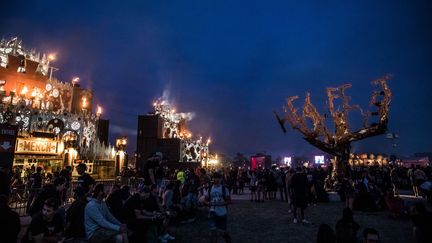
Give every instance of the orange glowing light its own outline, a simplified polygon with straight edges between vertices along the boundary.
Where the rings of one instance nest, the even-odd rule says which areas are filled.
[[[51,61],[54,61],[56,59],[56,55],[57,54],[53,53],[48,55],[48,59]]]
[[[87,108],[87,99],[88,98],[84,97],[82,99],[82,107],[83,109]]]
[[[21,91],[21,95],[25,95],[28,91],[28,89],[25,85]]]
[[[101,106],[97,106],[97,108],[96,115],[99,116],[102,114],[102,107]]]

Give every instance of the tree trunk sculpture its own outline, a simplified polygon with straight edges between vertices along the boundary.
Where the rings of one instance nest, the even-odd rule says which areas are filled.
[[[306,93],[306,96],[301,115],[292,102],[298,98],[298,96],[294,96],[287,98],[287,102],[283,109],[285,114],[282,118],[275,112],[276,117],[284,133],[286,133],[285,123],[288,123],[292,128],[297,130],[304,135],[304,139],[312,145],[329,154],[334,156],[334,163],[332,176],[334,180],[340,180],[344,177],[349,176],[349,169],[348,164],[350,153],[351,143],[360,140],[385,133],[387,128],[389,109],[392,93],[386,82],[392,77],[388,75],[374,81],[373,84],[379,86],[381,90],[373,92],[369,105],[378,110],[365,112],[357,105],[350,105],[350,97],[345,94],[346,89],[350,88],[352,84],[345,84],[336,88],[327,88],[327,102],[328,114],[321,115],[311,102],[310,93]],[[355,130],[351,129],[347,114],[352,110],[359,110],[363,118],[363,123],[362,128]],[[331,122],[335,132],[331,133],[327,125],[327,117]],[[370,117],[378,117],[375,122],[369,123]],[[340,101],[342,104],[335,109],[335,101]]]

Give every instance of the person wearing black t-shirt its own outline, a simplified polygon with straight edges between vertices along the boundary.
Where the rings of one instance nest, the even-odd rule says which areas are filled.
[[[158,161],[156,161],[155,156],[154,158],[153,156],[148,159],[147,160],[144,166],[144,181],[145,185],[149,185],[156,184],[155,174],[155,170],[158,164]]]
[[[63,221],[61,216],[56,212],[59,206],[59,200],[52,198],[45,201],[42,212],[39,213],[34,216],[28,228],[26,233],[23,238],[22,242],[25,243],[36,242],[34,243],[49,242],[58,242],[62,240],[61,235],[63,231]]]
[[[62,199],[62,195],[66,182],[65,178],[63,177],[59,177],[55,179],[53,184],[48,184],[44,186],[44,187],[37,197],[36,197],[31,206],[29,212],[32,216],[38,213],[42,210],[45,201],[50,198],[54,198],[60,201],[61,203]]]
[[[85,239],[86,235],[84,221],[84,216],[85,208],[87,204],[87,200],[85,190],[78,186],[75,190],[75,200],[68,209],[66,213],[66,226],[65,235],[70,238],[81,238]]]
[[[29,213],[30,207],[32,204],[34,199],[38,194],[40,191],[42,187],[42,183],[43,179],[41,174],[42,170],[42,167],[37,167],[36,170],[36,172],[31,175],[29,181],[29,187],[30,187],[29,191],[29,195],[27,205],[27,211],[25,212]]]
[[[169,227],[170,218],[168,217],[162,216],[162,211],[157,198],[158,194],[156,185],[151,185],[150,188],[150,195],[143,198],[142,203],[142,208],[145,215],[156,215],[157,219],[150,227],[149,231],[155,228],[159,228],[161,233],[163,234],[159,237],[161,241],[168,240],[172,240],[176,238],[172,236],[167,233],[168,225]]]
[[[306,209],[307,205],[307,194],[309,189],[308,184],[308,180],[306,174],[305,174],[303,169],[299,167],[298,169],[297,167],[297,173],[296,173],[292,176],[290,185],[291,185],[292,190],[293,210],[294,218],[293,222],[297,224],[297,209],[300,209],[302,223],[307,224],[311,223],[305,219],[304,214],[304,209]]]
[[[30,215],[33,215],[41,211],[43,207],[45,201],[50,198],[54,198],[60,201],[61,202],[63,190],[66,182],[64,177],[57,177],[52,184],[46,184],[42,189],[33,202],[31,206],[29,211]]]
[[[66,166],[62,171],[61,169],[59,176],[61,176],[65,178],[66,180],[65,188],[64,188],[62,197],[62,201],[65,201],[66,199],[67,192],[70,187],[70,183],[72,179],[72,167],[70,166]]]
[[[145,213],[143,210],[143,201],[150,196],[150,187],[145,186],[140,188],[140,192],[133,195],[126,201],[124,206],[127,225],[133,232],[135,242],[142,242],[146,240],[147,233],[152,233],[147,231],[150,223],[156,219],[156,215],[152,213]],[[152,237],[156,238],[157,235]]]
[[[0,195],[2,194],[8,196],[10,195],[10,186],[11,182],[10,167],[0,167]]]
[[[118,185],[114,185],[110,194],[106,199],[106,203],[110,211],[114,217],[118,220],[123,223],[125,223],[124,207],[123,203],[124,197],[124,192],[122,191]]]
[[[161,210],[157,201],[157,189],[156,185],[152,185],[151,187],[150,185],[150,192],[151,192],[149,196],[143,199],[143,210],[147,211],[148,212],[160,212]]]
[[[78,186],[82,187],[86,192],[87,194],[91,194],[91,193],[93,190],[93,188],[96,183],[94,179],[87,173],[85,172],[87,168],[86,164],[82,163],[76,167],[76,168],[79,175],[78,180]]]
[[[1,242],[10,243],[14,243],[17,241],[17,237],[20,231],[21,226],[20,223],[20,218],[18,214],[12,210],[10,208],[8,204],[8,199],[6,195],[0,195],[0,232]]]

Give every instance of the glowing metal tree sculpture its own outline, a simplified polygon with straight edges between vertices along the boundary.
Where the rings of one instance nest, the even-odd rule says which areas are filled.
[[[381,89],[373,92],[370,102],[370,106],[376,107],[377,111],[369,112],[365,112],[357,105],[349,105],[350,97],[345,94],[346,89],[350,88],[352,84],[347,84],[334,88],[327,88],[327,95],[328,99],[327,104],[329,114],[321,115],[312,103],[310,97],[310,93],[307,92],[301,115],[293,104],[294,100],[298,99],[298,96],[293,96],[288,98],[284,110],[285,116],[282,118],[275,112],[276,117],[284,133],[286,133],[285,123],[289,123],[292,128],[298,130],[304,135],[304,139],[312,145],[329,154],[335,156],[333,175],[333,179],[339,179],[343,176],[347,176],[348,162],[350,154],[351,143],[360,140],[377,135],[384,134],[387,128],[389,109],[392,93],[387,83],[390,78],[388,75],[372,82]],[[347,114],[352,110],[359,110],[363,118],[363,123],[362,128],[355,130],[351,129]],[[330,118],[334,127],[334,133],[331,133],[326,123],[326,118]],[[369,117],[378,117],[377,121],[369,124]],[[341,101],[341,107],[335,108],[335,101]],[[311,122],[312,126],[307,124]]]

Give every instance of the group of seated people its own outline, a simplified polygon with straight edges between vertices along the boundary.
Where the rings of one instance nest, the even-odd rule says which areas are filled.
[[[398,193],[395,193],[394,188],[386,184],[377,182],[365,176],[363,178],[355,180],[348,178],[344,180],[341,186],[340,193],[342,200],[346,202],[346,207],[347,207],[353,210],[366,211],[374,211],[389,210],[394,217],[398,217],[402,215],[405,209],[403,200],[399,197]]]
[[[348,208],[344,208],[342,215],[342,219],[338,220],[335,226],[335,230],[327,224],[321,224],[318,231],[317,238],[317,243],[358,243],[356,242],[375,243],[380,242],[380,234],[376,229],[368,227],[364,228],[362,236],[359,236],[358,233],[361,227],[354,219],[352,210]],[[413,223],[413,235],[416,243],[428,243],[432,238],[432,231],[430,230],[432,226],[432,213],[427,210],[424,203],[417,203],[411,208],[410,213],[411,219]]]
[[[343,209],[342,219],[338,220],[335,227],[335,231],[327,224],[321,224],[318,231],[317,238],[317,243],[355,243],[359,242],[370,243],[376,243],[380,242],[380,238],[379,234],[377,230],[373,228],[364,228],[362,236],[358,237],[358,231],[360,230],[360,226],[354,219],[352,210],[348,208]]]
[[[167,233],[168,228],[175,205],[169,197],[171,185],[165,190],[164,199],[161,203],[156,185],[146,186],[140,186],[137,193],[131,195],[128,186],[119,187],[115,185],[107,198],[106,189],[103,184],[96,184],[90,192],[84,188],[78,186],[75,191],[75,200],[65,211],[60,198],[55,192],[61,190],[62,181],[58,181],[53,184],[52,193],[42,192],[35,200],[36,204],[32,205],[32,220],[22,240],[23,243],[28,242],[165,242],[176,239]]]

